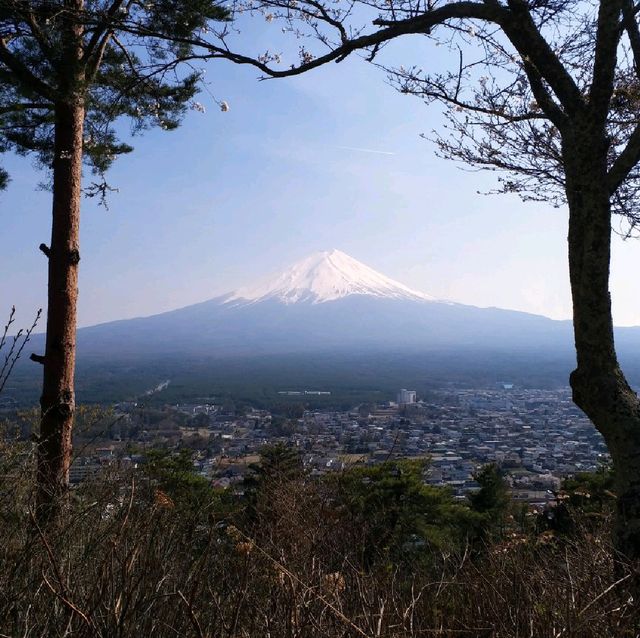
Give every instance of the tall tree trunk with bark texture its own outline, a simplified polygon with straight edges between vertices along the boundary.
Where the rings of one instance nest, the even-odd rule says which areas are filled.
[[[74,375],[75,371],[78,282],[80,208],[82,189],[83,133],[85,114],[85,73],[83,61],[83,25],[77,18],[84,9],[84,0],[65,0],[66,11],[62,31],[61,55],[55,66],[60,78],[58,96],[55,105],[52,226],[51,242],[48,253],[48,300],[46,346],[44,360],[40,437],[38,447],[37,490],[38,517],[47,523],[56,518],[68,487],[72,448],[72,430],[75,411]]]
[[[53,169],[53,214],[48,277],[48,307],[43,389],[41,400],[41,429],[38,450],[38,508],[46,519],[67,489],[72,446],[71,435],[75,408],[74,379],[76,340],[76,314],[78,289],[79,235],[82,165],[84,108],[80,100],[70,103],[57,104],[56,109],[55,136],[55,153]]]
[[[617,491],[617,517],[614,534],[615,545],[622,557],[635,561],[640,560],[640,402],[621,371],[615,350],[609,283],[611,233],[611,215],[610,194],[607,182],[607,158],[608,140],[603,132],[590,130],[587,123],[564,136],[566,185],[569,208],[569,261],[574,320],[574,333],[578,366],[570,376],[574,402],[583,410],[603,436],[613,460]]]

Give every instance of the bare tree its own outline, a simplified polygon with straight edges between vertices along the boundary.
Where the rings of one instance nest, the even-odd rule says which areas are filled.
[[[373,63],[384,45],[404,35],[419,35],[451,49],[451,72],[436,74],[414,67],[387,69],[394,84],[403,92],[446,104],[449,130],[435,135],[441,153],[475,167],[506,171],[497,190],[518,193],[525,199],[542,200],[569,207],[569,259],[577,366],[570,377],[574,401],[588,416],[605,439],[615,465],[618,511],[615,534],[618,551],[634,560],[640,559],[640,402],[620,369],[615,349],[609,283],[612,215],[621,215],[625,234],[631,234],[640,220],[638,201],[640,146],[640,30],[637,22],[640,5],[630,0],[354,0],[325,2],[318,0],[258,0],[246,8],[286,22],[286,29],[302,39],[300,62],[282,71],[265,59],[257,65],[267,75],[276,77],[298,74],[332,61],[338,62],[358,49]]]

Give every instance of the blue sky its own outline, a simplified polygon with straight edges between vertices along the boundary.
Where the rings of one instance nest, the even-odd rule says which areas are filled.
[[[295,78],[257,82],[257,71],[217,62],[207,65],[208,88],[217,99],[229,102],[230,110],[223,114],[208,93],[200,97],[208,112],[190,112],[181,128],[173,132],[154,131],[134,140],[135,152],[119,160],[110,174],[110,182],[120,190],[112,195],[108,212],[89,199],[83,205],[80,294],[80,325],[88,325],[114,319],[151,314],[211,298],[283,267],[315,250],[338,248],[397,280],[435,296],[476,305],[518,309],[560,318],[571,317],[566,260],[566,212],[536,203],[522,204],[516,197],[477,195],[493,186],[496,175],[465,172],[451,162],[435,157],[433,145],[419,137],[440,123],[439,106],[426,107],[417,99],[399,94],[385,82],[385,73],[355,58]],[[17,304],[23,324],[46,300],[46,263],[36,246],[49,238],[50,194],[35,190],[41,177],[28,160],[7,156],[4,161],[14,178],[8,191],[0,195],[3,232],[0,236],[0,308]],[[640,268],[640,244],[615,238],[612,283],[615,318],[620,325],[640,324],[640,300],[632,274]],[[442,64],[447,53],[408,39],[386,54],[403,63]],[[267,26],[259,27],[258,46],[268,38]]]

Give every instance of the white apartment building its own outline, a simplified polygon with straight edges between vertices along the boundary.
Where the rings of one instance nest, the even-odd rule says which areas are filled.
[[[416,391],[412,391],[404,389],[401,389],[397,395],[397,402],[399,405],[403,405],[416,403]]]

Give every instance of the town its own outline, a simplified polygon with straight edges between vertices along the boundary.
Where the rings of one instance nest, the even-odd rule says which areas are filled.
[[[144,460],[144,450],[156,447],[175,449],[186,446],[194,451],[194,468],[220,489],[240,485],[250,465],[258,461],[261,447],[282,442],[299,450],[307,471],[316,476],[361,464],[373,464],[399,458],[423,458],[429,462],[425,481],[430,485],[449,486],[458,498],[478,488],[473,476],[480,466],[496,462],[504,471],[514,499],[534,505],[552,501],[563,477],[597,469],[609,461],[602,437],[571,400],[570,390],[519,389],[506,382],[491,388],[477,389],[445,387],[429,392],[428,399],[420,400],[413,391],[400,390],[395,401],[361,405],[346,411],[305,409],[302,404],[288,403],[268,410],[235,406],[231,401],[216,403],[213,398],[201,403],[185,403],[153,409],[134,402],[119,403],[100,423],[107,426],[104,438],[92,436],[93,445],[84,446],[84,453],[76,457],[71,468],[71,482],[77,484],[106,465],[117,463],[134,466]],[[329,392],[302,390],[285,390],[286,395],[308,397]]]

